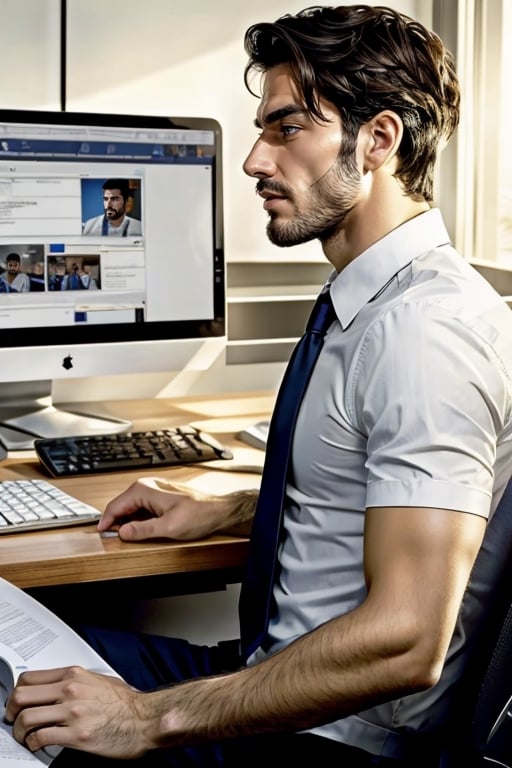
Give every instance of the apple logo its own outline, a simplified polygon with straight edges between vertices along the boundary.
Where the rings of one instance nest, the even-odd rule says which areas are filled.
[[[73,367],[72,359],[73,361],[72,355],[68,355],[63,358],[63,360],[62,365],[64,369],[69,370]]]

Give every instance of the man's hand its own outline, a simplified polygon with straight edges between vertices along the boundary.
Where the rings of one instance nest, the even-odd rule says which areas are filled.
[[[146,477],[138,480],[108,504],[98,525],[98,531],[117,530],[121,539],[128,541],[137,541],[158,538],[164,538],[178,540],[193,540],[203,538],[221,530],[227,532],[230,527],[235,535],[247,535],[249,526],[236,531],[237,526],[243,525],[252,519],[257,493],[249,491],[222,496],[208,495],[162,479]]]
[[[32,751],[51,745],[59,745],[114,758],[125,759],[140,756],[155,745],[151,743],[151,734],[154,730],[145,710],[142,693],[136,692],[120,679],[86,671],[80,667],[68,667],[59,669],[25,672],[19,679],[7,702],[5,713],[6,720],[13,723],[13,736]]]

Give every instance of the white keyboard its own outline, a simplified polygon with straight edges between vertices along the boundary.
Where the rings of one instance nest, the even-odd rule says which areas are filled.
[[[19,531],[31,531],[54,527],[60,527],[95,522],[100,518],[100,512],[93,507],[71,496],[47,481],[36,479],[32,480],[18,479],[0,481],[0,533],[15,533]]]

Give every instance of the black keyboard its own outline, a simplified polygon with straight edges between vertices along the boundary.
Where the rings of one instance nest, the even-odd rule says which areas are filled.
[[[39,438],[35,440],[34,447],[39,460],[52,477],[59,477],[131,470],[146,470],[154,468],[223,459],[233,459],[233,454],[210,435],[188,425],[172,428],[90,436],[79,436],[60,438]]]

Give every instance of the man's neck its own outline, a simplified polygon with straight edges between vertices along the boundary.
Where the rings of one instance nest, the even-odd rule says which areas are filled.
[[[380,195],[371,195],[357,203],[337,232],[332,235],[328,240],[322,243],[324,254],[338,272],[372,245],[384,237],[390,232],[414,217],[431,209],[427,202],[418,202],[403,194],[398,195],[394,194],[386,195]]]

